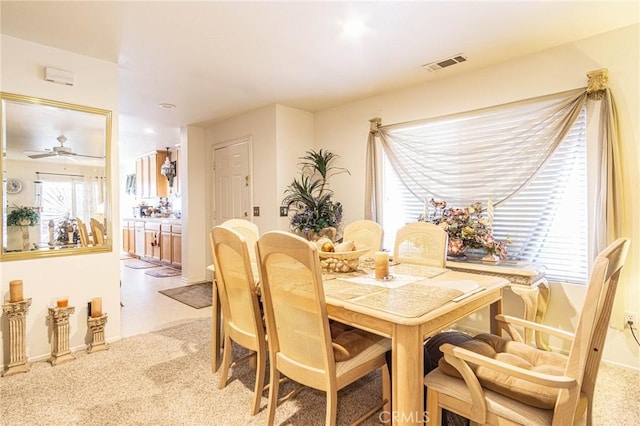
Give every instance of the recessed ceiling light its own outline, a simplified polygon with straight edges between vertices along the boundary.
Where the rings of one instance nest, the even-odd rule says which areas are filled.
[[[144,128],[144,133],[147,134],[154,134],[156,133],[154,129],[150,128],[146,128],[145,130]]]
[[[352,37],[357,37],[361,35],[365,32],[366,28],[364,22],[358,19],[351,19],[344,22],[342,28],[345,35]]]
[[[160,103],[159,106],[160,108],[167,109],[171,109],[176,108],[176,105],[169,103]]]

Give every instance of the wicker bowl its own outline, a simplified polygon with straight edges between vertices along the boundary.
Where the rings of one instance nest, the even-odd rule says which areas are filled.
[[[330,252],[318,251],[321,266],[324,272],[352,272],[357,270],[360,262],[360,257],[370,250],[366,249],[361,249],[359,250],[344,252]]]

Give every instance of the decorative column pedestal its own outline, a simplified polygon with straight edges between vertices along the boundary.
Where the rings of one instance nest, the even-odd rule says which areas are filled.
[[[69,316],[75,312],[75,307],[49,307],[49,316],[52,322],[53,328],[53,334],[52,353],[50,358],[48,361],[54,366],[65,362],[74,360],[75,358],[71,353],[69,347]]]
[[[26,315],[33,299],[29,298],[18,302],[8,302],[3,305],[3,313],[8,316],[9,324],[9,362],[3,376],[10,376],[16,374],[28,372],[30,368],[27,362],[25,341],[26,343]]]
[[[87,352],[90,353],[108,350],[109,346],[105,343],[104,332],[104,328],[107,322],[107,315],[106,313],[99,317],[89,317],[87,320],[88,326],[92,331],[92,339],[91,343],[87,346]]]

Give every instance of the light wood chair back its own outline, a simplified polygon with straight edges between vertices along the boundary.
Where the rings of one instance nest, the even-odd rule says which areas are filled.
[[[552,375],[517,367],[446,343],[440,347],[447,362],[460,372],[464,380],[443,374],[438,367],[424,378],[427,389],[427,409],[432,423],[440,424],[442,408],[459,414],[478,424],[509,424],[568,425],[575,424],[586,414],[586,425],[592,425],[592,414],[594,389],[620,272],[624,264],[629,246],[629,239],[621,238],[612,243],[598,255],[593,265],[583,309],[574,333],[504,315],[497,315],[497,319],[515,342],[524,342],[518,330],[524,328],[538,331],[571,342],[569,354],[563,359],[564,375]],[[533,406],[488,389],[481,384],[470,364],[482,369],[495,371],[505,375],[504,381],[521,380],[532,385],[540,385],[556,390],[557,396],[552,410]],[[533,349],[534,353],[530,357],[536,357],[536,350],[543,356],[544,349]]]
[[[78,217],[77,216],[76,221],[79,235],[80,239],[80,243],[81,247],[88,247],[89,245],[89,239],[88,232],[86,224]]]
[[[104,226],[101,222],[94,218],[90,218],[90,225],[92,233],[93,241],[94,246],[101,246],[105,244],[105,230]]]
[[[221,226],[233,229],[241,234],[246,240],[249,251],[249,255],[253,263],[257,265],[256,245],[260,234],[258,226],[252,222],[244,219],[234,218],[235,219],[230,219],[222,223]]]
[[[446,266],[446,260],[448,239],[448,235],[446,231],[434,224],[427,222],[413,222],[405,225],[397,231],[394,246],[393,260],[402,263],[415,264],[443,268]]]
[[[343,237],[343,241],[353,241],[356,249],[360,249],[369,248],[368,252],[362,255],[361,259],[372,258],[373,260],[375,252],[380,251],[382,247],[383,237],[383,229],[381,225],[374,221],[364,219],[366,220],[358,220],[350,223],[344,228]]]
[[[389,379],[384,354],[390,347],[389,339],[383,339],[348,361],[336,362],[333,351],[320,265],[316,245],[296,235],[279,231],[271,231],[262,235],[258,241],[262,292],[267,329],[270,358],[270,382],[267,425],[273,424],[278,397],[280,373],[301,384],[326,392],[327,398],[326,425],[335,425],[337,409],[337,391],[378,368],[383,368],[383,382],[387,389],[383,391],[383,396],[388,396]],[[381,406],[389,403],[383,399]]]
[[[247,242],[243,235],[235,230],[222,226],[217,226],[210,231],[210,238],[214,259],[216,281],[223,314],[224,340],[224,346],[219,388],[225,388],[230,367],[250,357],[245,357],[235,361],[232,360],[232,341],[250,350],[250,356],[255,356],[257,365],[254,392],[254,399],[251,414],[255,415],[259,410],[265,379],[267,351],[264,326],[256,286],[254,281]]]

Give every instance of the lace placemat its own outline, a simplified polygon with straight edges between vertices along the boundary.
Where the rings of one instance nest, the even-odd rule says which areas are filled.
[[[331,297],[342,300],[347,300],[359,297],[377,291],[376,289],[372,290],[372,287],[369,285],[351,282],[340,279],[330,279],[323,282],[324,289],[326,297]]]
[[[418,282],[391,289],[382,289],[381,291],[366,295],[354,300],[359,305],[400,316],[407,318],[414,318],[419,317],[449,302],[456,297],[462,295],[463,291],[456,289],[437,286],[425,285]]]
[[[398,274],[415,275],[428,278],[432,278],[442,274],[449,271],[447,270],[449,269],[418,265],[402,264],[398,264],[391,267],[391,272]]]

